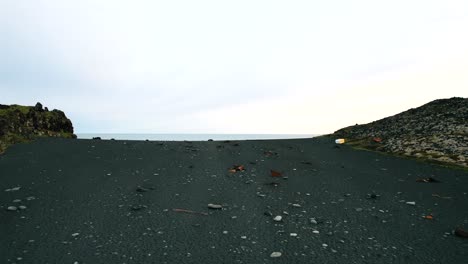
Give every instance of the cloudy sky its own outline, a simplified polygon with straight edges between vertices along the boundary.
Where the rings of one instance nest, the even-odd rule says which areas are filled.
[[[76,133],[93,132],[116,133],[287,133],[313,134],[328,133],[345,126],[373,121],[418,106],[435,99],[457,96],[468,97],[468,0],[403,0],[381,1],[376,0],[286,1],[228,1],[212,0],[130,1],[0,0],[0,103],[33,105],[38,101],[49,107],[63,110],[73,121]]]

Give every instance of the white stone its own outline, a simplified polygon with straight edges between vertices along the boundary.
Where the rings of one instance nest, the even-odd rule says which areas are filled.
[[[7,210],[12,211],[16,211],[17,209],[17,207],[15,206],[9,206],[8,205]]]
[[[274,218],[273,220],[278,222],[282,220],[282,216],[279,215],[275,217]]]
[[[210,204],[212,203],[208,204],[208,208],[213,209],[221,209],[222,207],[222,205],[214,204]]]
[[[413,201],[408,201],[410,202],[406,202],[406,204],[411,205],[415,206],[413,205],[417,204]]]
[[[274,258],[279,257],[283,254],[280,252],[272,252],[270,256],[270,257]]]

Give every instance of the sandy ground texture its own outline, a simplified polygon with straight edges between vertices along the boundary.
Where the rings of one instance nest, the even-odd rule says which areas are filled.
[[[15,145],[0,157],[0,263],[288,263],[468,263],[468,239],[453,234],[457,227],[468,228],[468,172],[463,170],[444,168],[439,166],[370,152],[354,150],[346,146],[337,147],[330,138],[291,140],[184,142],[111,141],[57,139],[43,139],[32,143]]]

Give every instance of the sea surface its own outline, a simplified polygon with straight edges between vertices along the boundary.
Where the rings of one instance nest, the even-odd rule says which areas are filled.
[[[204,141],[209,139],[218,140],[252,140],[283,139],[287,139],[310,138],[319,135],[317,134],[134,134],[112,133],[78,133],[77,136],[80,139],[91,139],[94,137],[99,137],[102,139],[110,139],[112,138],[118,140],[142,140],[171,141],[182,141],[186,140],[191,141]]]

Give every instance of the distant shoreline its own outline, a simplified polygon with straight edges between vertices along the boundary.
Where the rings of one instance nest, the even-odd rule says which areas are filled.
[[[182,134],[184,133],[176,134],[151,134],[115,133],[77,133],[78,139],[91,139],[95,137],[99,137],[102,139],[131,140],[147,140],[180,141],[188,140],[199,141],[203,141],[211,139],[216,140],[240,140],[285,139],[293,139],[310,138],[315,137],[321,134]]]

